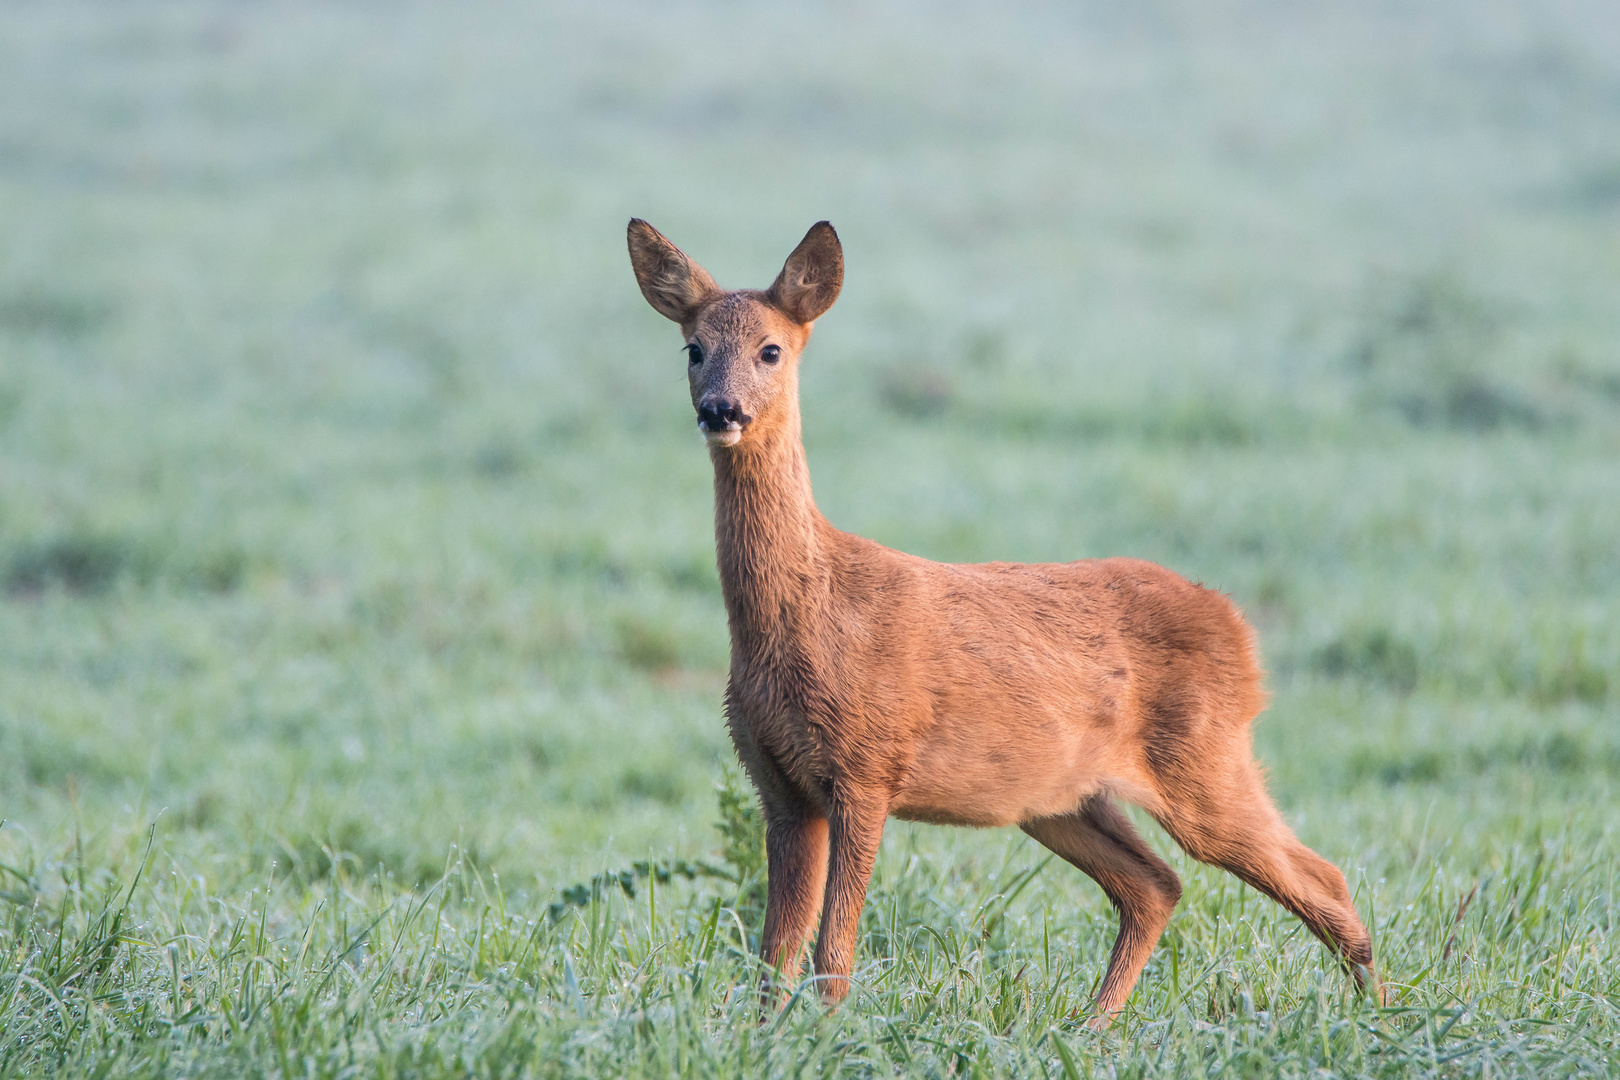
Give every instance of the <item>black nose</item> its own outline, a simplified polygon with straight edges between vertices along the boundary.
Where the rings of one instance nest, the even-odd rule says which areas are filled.
[[[739,403],[730,398],[718,396],[710,396],[702,399],[697,408],[699,425],[708,431],[715,432],[745,428],[753,418],[744,412]]]

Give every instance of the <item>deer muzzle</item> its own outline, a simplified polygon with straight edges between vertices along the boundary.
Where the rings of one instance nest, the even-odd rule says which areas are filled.
[[[740,441],[743,431],[754,418],[742,410],[738,402],[727,397],[707,396],[698,404],[698,428],[704,432],[708,445],[731,446]]]

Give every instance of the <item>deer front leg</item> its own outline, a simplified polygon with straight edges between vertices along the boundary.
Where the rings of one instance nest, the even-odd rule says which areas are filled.
[[[791,983],[797,975],[802,949],[816,916],[827,873],[828,819],[803,808],[773,808],[766,804],[767,902],[760,949],[762,959],[779,973],[781,983]],[[768,974],[761,985],[762,1004],[768,1003],[773,981]]]
[[[829,817],[830,847],[829,866],[821,925],[815,953],[815,972],[821,979],[821,995],[828,1004],[842,1001],[849,992],[848,978],[853,968],[858,924],[887,815],[887,805],[868,802],[834,805]]]

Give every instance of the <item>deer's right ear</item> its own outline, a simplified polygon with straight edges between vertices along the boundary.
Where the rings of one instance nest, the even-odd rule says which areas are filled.
[[[642,294],[656,311],[673,321],[684,325],[701,306],[720,292],[711,276],[646,222],[640,219],[631,219],[627,230],[628,246],[632,267]]]

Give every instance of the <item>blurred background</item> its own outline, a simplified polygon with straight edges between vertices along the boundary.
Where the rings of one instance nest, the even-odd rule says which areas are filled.
[[[154,821],[171,865],[227,890],[275,865],[296,883],[344,872],[428,882],[455,851],[535,897],[629,858],[709,852],[715,778],[730,755],[719,710],[728,647],[713,558],[709,462],[693,425],[678,334],[638,296],[623,247],[626,219],[645,216],[730,287],[766,286],[810,223],[831,218],[846,245],[847,284],[803,360],[805,434],[818,501],[833,523],[909,552],[954,561],[1140,555],[1232,594],[1260,627],[1274,698],[1257,738],[1290,821],[1359,882],[1396,872],[1437,833],[1470,868],[1578,819],[1583,852],[1612,845],[1620,733],[1620,16],[1603,3],[490,4],[7,4],[0,8],[0,797],[0,859],[48,864],[74,848],[117,851]],[[897,826],[890,836],[947,860],[1008,838]]]

